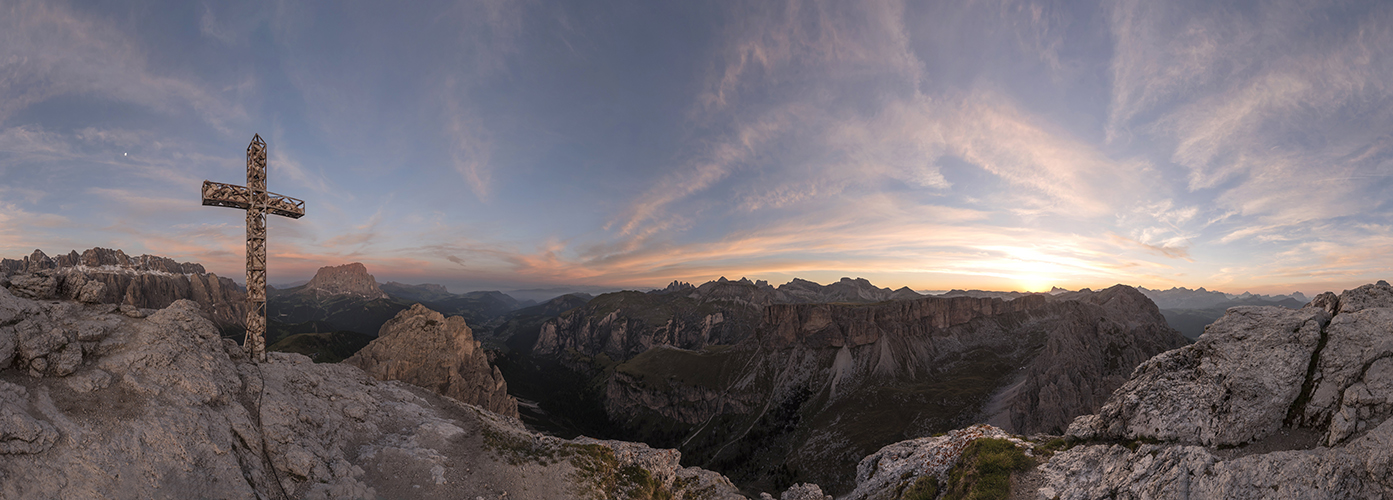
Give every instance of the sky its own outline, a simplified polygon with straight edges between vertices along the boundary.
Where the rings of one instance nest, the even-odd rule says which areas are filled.
[[[305,281],[321,266],[362,261],[380,282],[441,283],[456,292],[487,289],[651,287],[742,276],[778,284],[796,277],[827,283],[849,275],[891,288],[1033,290],[1131,285],[1272,293],[1338,291],[1393,275],[1393,2],[1029,1],[757,1],[87,2],[0,0],[0,256],[19,258],[39,248],[51,255],[98,246],[198,262],[220,275],[243,281],[244,213],[200,204],[201,181],[245,183],[245,145],[258,133],[269,143],[269,190],[306,201],[305,218],[269,220],[270,283]]]

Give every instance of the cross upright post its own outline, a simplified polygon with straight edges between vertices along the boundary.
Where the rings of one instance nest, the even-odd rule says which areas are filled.
[[[265,141],[256,133],[247,149],[247,186],[241,186],[204,181],[202,191],[202,204],[206,206],[222,206],[246,210],[246,244],[247,298],[249,309],[246,319],[246,337],[242,346],[256,362],[265,362],[266,302],[266,214],[272,214],[297,219],[304,215],[304,201],[268,192],[267,187],[267,158]]]

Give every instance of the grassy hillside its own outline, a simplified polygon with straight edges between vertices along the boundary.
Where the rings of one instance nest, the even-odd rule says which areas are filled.
[[[291,335],[268,347],[268,351],[302,353],[318,363],[336,363],[351,356],[372,341],[376,337],[360,333],[348,331],[336,331],[327,333],[302,333]]]

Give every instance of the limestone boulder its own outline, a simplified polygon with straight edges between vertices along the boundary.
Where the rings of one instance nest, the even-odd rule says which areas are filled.
[[[1309,400],[1302,410],[1302,424],[1312,427],[1329,427],[1324,443],[1332,446],[1387,419],[1393,411],[1393,293],[1385,285],[1369,285],[1347,291],[1339,297],[1340,313],[1332,319],[1325,332],[1325,341],[1311,376],[1311,390]]]
[[[1339,297],[1339,313],[1351,313],[1372,308],[1386,308],[1393,307],[1393,285],[1381,280],[1376,283],[1361,286],[1355,289],[1343,292]]]
[[[1329,316],[1323,309],[1309,308],[1293,310],[1269,306],[1232,307],[1225,316],[1211,325],[1195,344],[1164,352],[1139,365],[1126,383],[1116,390],[1097,415],[1075,419],[1066,432],[1076,439],[1150,439],[1198,445],[1239,445],[1265,436],[1281,427],[1300,394]]]
[[[1321,498],[1387,498],[1393,494],[1393,480],[1388,473],[1393,463],[1393,422],[1386,423],[1344,447],[1285,450],[1247,455],[1224,459],[1213,448],[1193,445],[1143,444],[1133,449],[1123,445],[1096,445],[1080,446],[1057,454],[1040,467],[1046,485],[1039,490],[1041,497],[1074,500],[1104,498],[1134,499],[1153,498],[1213,498],[1236,499]]]

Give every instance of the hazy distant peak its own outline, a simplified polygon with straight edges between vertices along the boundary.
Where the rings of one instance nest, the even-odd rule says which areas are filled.
[[[689,283],[675,280],[664,288],[651,291],[650,293],[673,293],[694,290],[696,287]]]
[[[368,273],[365,266],[361,263],[356,262],[337,266],[328,266],[320,268],[315,275],[306,286],[306,291],[312,291],[317,294],[332,295],[353,295],[370,299],[388,298],[386,294],[380,289],[373,276]]]

